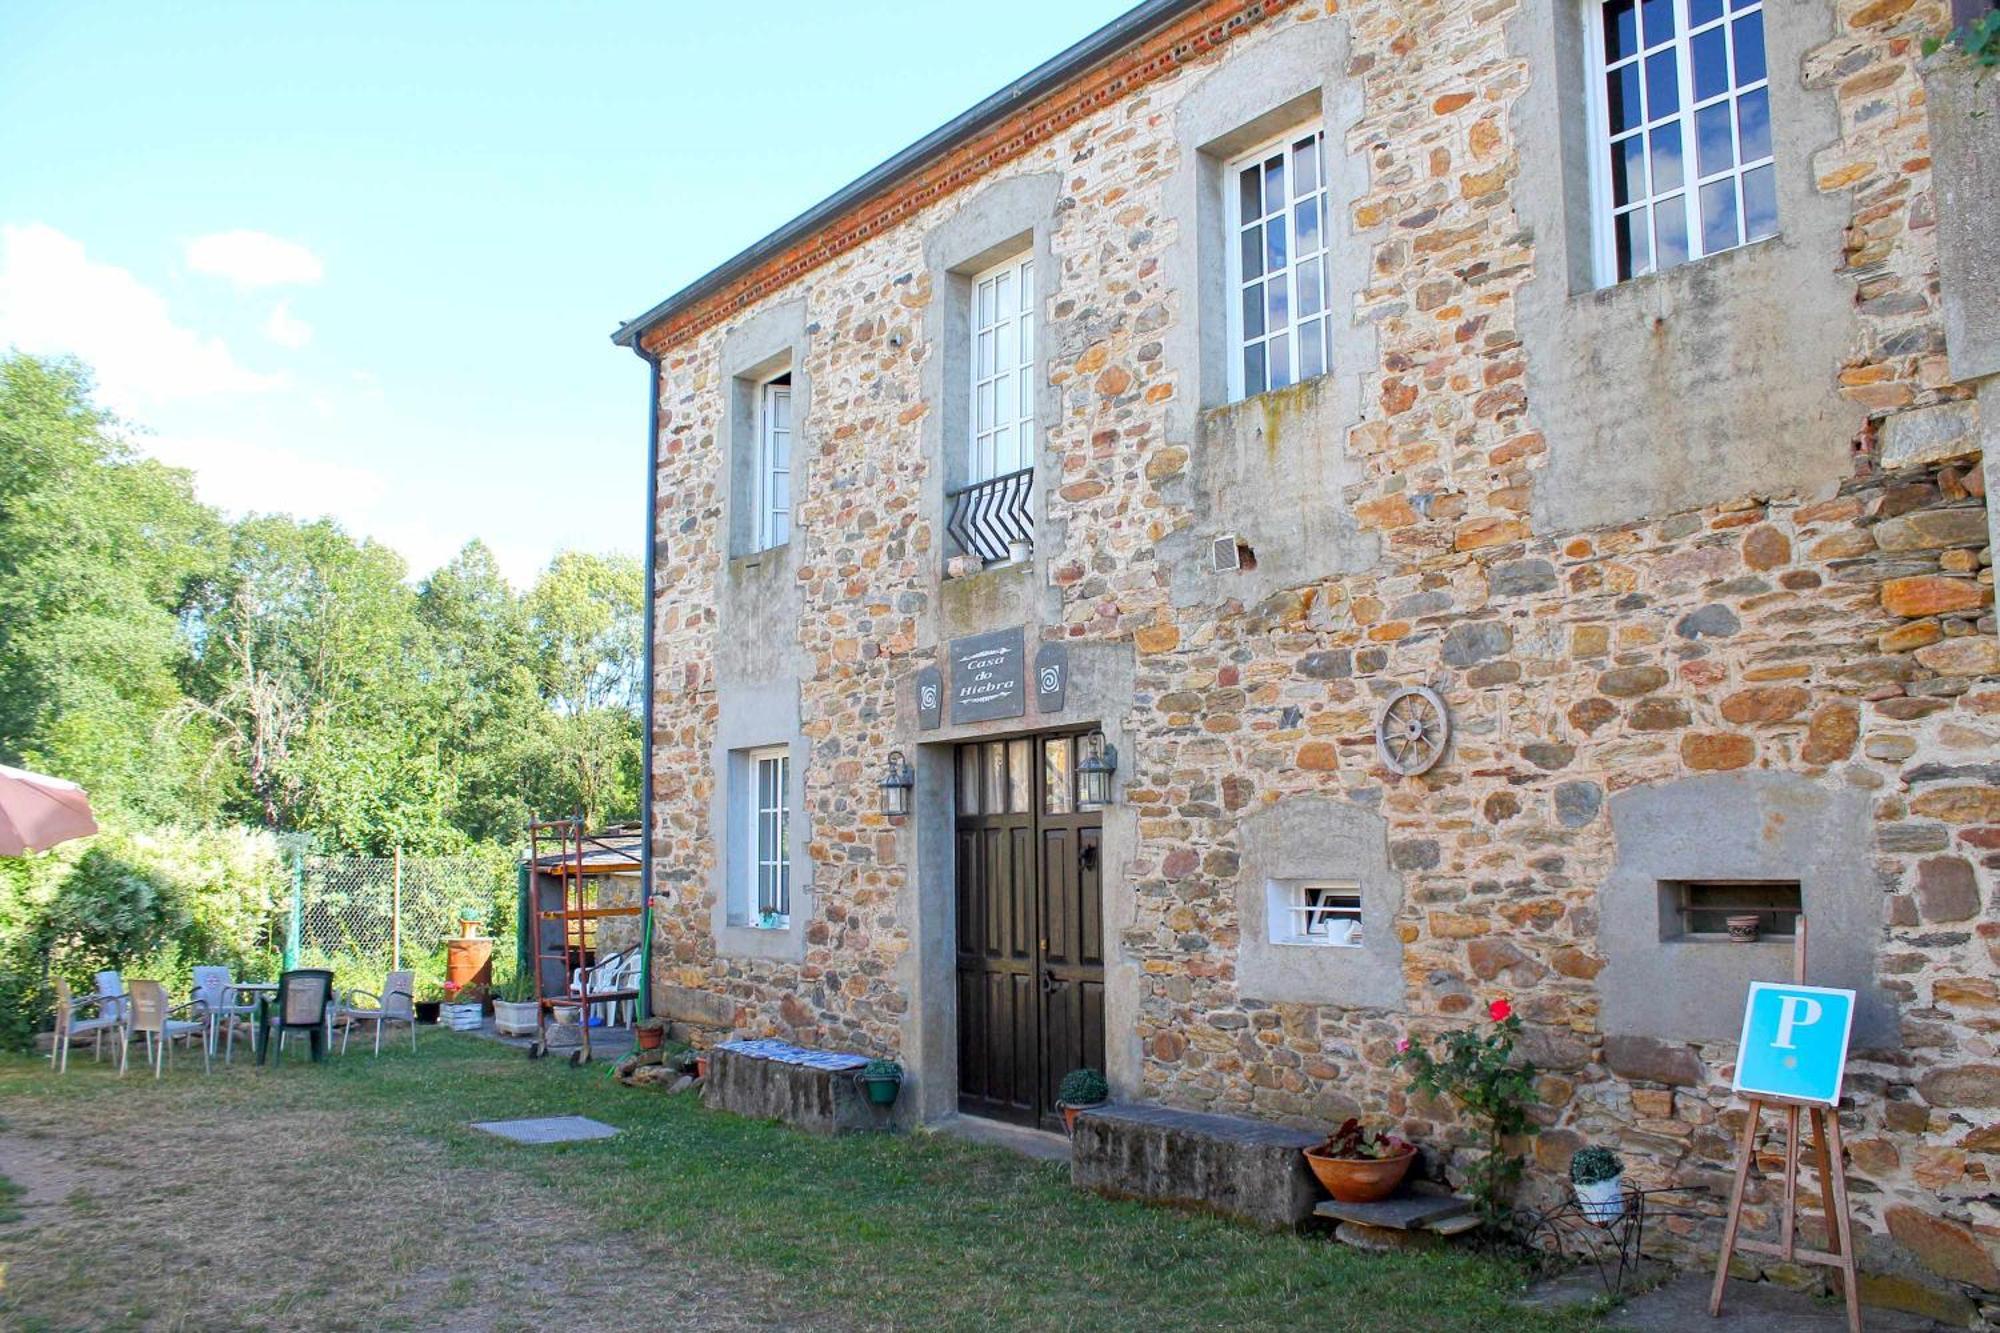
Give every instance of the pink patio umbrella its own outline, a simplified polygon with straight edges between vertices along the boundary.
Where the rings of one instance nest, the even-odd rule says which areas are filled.
[[[62,842],[98,832],[87,794],[80,786],[64,780],[0,765],[0,856],[18,856],[48,848]]]

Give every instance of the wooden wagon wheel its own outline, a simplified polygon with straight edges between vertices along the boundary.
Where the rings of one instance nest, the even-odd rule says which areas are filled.
[[[1375,731],[1378,755],[1386,767],[1399,775],[1412,776],[1426,772],[1441,759],[1450,736],[1449,714],[1442,697],[1429,687],[1411,686],[1396,691],[1382,708]]]

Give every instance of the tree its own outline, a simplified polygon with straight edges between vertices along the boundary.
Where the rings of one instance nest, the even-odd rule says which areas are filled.
[[[195,782],[202,739],[159,724],[181,699],[180,676],[189,656],[176,619],[191,586],[213,567],[220,527],[213,513],[194,498],[190,474],[138,456],[118,433],[118,423],[92,404],[90,377],[76,362],[15,355],[0,359],[0,758],[52,770],[87,785],[100,805],[154,819],[212,811],[215,799]]]
[[[549,729],[556,767],[534,786],[545,812],[580,810],[589,823],[633,817],[638,811],[641,709],[644,569],[630,557],[566,551],[558,554],[528,596],[528,610],[535,641],[540,690],[550,712]]]
[[[283,516],[253,516],[235,524],[225,567],[203,585],[187,619],[197,665],[184,716],[207,721],[216,738],[214,759],[232,759],[239,782],[233,806],[270,830],[314,830],[335,847],[379,852],[399,844],[433,848],[458,841],[441,815],[449,804],[435,723],[444,686],[400,556],[374,541],[355,542],[331,519],[305,523]]]
[[[523,600],[507,585],[489,548],[475,539],[425,581],[417,598],[417,615],[430,632],[439,672],[442,715],[437,721],[452,783],[451,822],[475,841],[515,842],[530,814],[531,775],[556,763],[546,711],[538,691],[531,629]]]

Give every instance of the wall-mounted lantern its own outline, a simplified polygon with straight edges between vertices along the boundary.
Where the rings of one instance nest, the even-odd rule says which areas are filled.
[[[909,814],[912,790],[914,786],[914,772],[899,749],[888,754],[885,774],[878,784],[881,813],[890,818],[901,818]]]
[[[1078,808],[1087,811],[1103,809],[1112,803],[1112,784],[1117,762],[1115,747],[1107,744],[1101,731],[1093,731],[1083,739],[1083,756],[1077,764]]]

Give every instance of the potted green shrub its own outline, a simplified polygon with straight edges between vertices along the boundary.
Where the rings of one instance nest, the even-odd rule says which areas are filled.
[[[519,1036],[532,1035],[538,1030],[538,1006],[535,1000],[532,976],[518,972],[496,990],[493,1001],[495,1028],[502,1034]]]
[[[1105,1104],[1110,1096],[1108,1084],[1103,1074],[1096,1069],[1086,1067],[1073,1070],[1066,1074],[1059,1086],[1058,1108],[1062,1114],[1065,1132],[1073,1135],[1077,1117],[1083,1110]]]
[[[871,1104],[884,1107],[892,1106],[897,1098],[904,1075],[899,1063],[893,1060],[871,1059],[855,1077],[864,1090]]]
[[[1580,1149],[1572,1156],[1569,1169],[1572,1185],[1580,1207],[1586,1217],[1602,1225],[1616,1221],[1624,1209],[1623,1186],[1623,1162],[1612,1149],[1593,1145]]]
[[[664,1044],[667,1031],[666,1020],[656,1017],[649,1017],[636,1025],[636,1040],[638,1049],[645,1051],[659,1050]]]
[[[1414,1145],[1396,1135],[1365,1129],[1357,1118],[1349,1118],[1321,1145],[1303,1151],[1316,1178],[1335,1200],[1345,1203],[1371,1203],[1392,1195],[1400,1185],[1417,1155]]]

